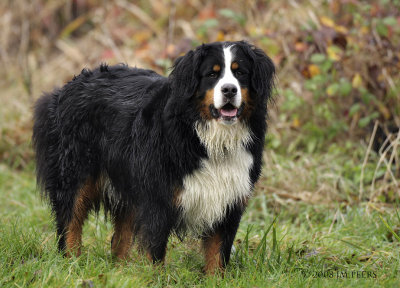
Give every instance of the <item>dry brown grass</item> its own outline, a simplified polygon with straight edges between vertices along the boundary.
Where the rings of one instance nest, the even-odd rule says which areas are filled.
[[[303,84],[308,78],[303,73],[310,63],[308,59],[315,52],[325,53],[329,41],[320,39],[322,30],[329,34],[323,18],[335,8],[334,3],[343,1],[330,1],[330,8],[324,0],[294,1],[295,0],[259,2],[245,0],[236,2],[224,1],[219,2],[191,0],[179,1],[153,0],[137,5],[125,0],[112,1],[24,0],[9,0],[0,2],[0,32],[0,63],[3,68],[0,73],[0,159],[16,167],[24,168],[32,159],[32,153],[30,148],[31,108],[35,99],[44,91],[49,91],[55,86],[60,86],[85,67],[92,68],[103,62],[113,64],[124,62],[130,65],[153,69],[160,73],[168,73],[167,69],[178,55],[203,42],[244,39],[254,43],[267,51],[272,57],[278,68],[278,90],[291,89],[311,107],[316,104],[312,94]],[[392,202],[390,193],[399,194],[399,135],[388,135],[386,148],[376,155],[354,131],[361,114],[356,114],[351,121],[350,134],[363,155],[354,156],[351,163],[362,166],[360,182],[355,178],[349,179],[342,164],[351,157],[351,153],[342,156],[338,153],[312,155],[299,151],[285,159],[282,154],[270,149],[265,155],[266,168],[258,188],[259,193],[273,194],[277,203],[300,201],[311,203],[333,203],[337,201],[347,204],[367,199],[375,202],[383,195]],[[384,68],[378,82],[371,78],[367,63],[379,59],[381,51],[400,53],[396,47],[385,47],[388,42],[372,29],[371,34],[377,46],[361,47],[358,57],[347,57],[339,71],[351,80],[357,72],[379,95],[378,83],[390,88],[398,84],[392,75],[398,75],[397,71]],[[302,133],[290,117],[283,117],[279,108],[284,98],[280,96],[271,112],[270,132],[282,141],[289,141]],[[393,102],[400,101],[398,95],[389,101],[376,104],[382,120],[390,119],[399,125],[399,116],[390,111]],[[371,165],[375,170],[373,181],[365,184],[363,180],[365,170],[371,171]],[[307,37],[306,29],[314,29],[315,43],[309,44],[303,41]],[[236,15],[228,17],[221,14],[220,9],[228,7]],[[361,32],[358,37],[346,35],[348,41],[365,41]],[[341,100],[351,105],[357,95]],[[382,167],[387,167],[384,176],[377,176]],[[372,130],[365,129],[362,134],[370,136]],[[309,117],[310,111],[304,111],[304,117]],[[387,54],[381,64],[390,58]]]

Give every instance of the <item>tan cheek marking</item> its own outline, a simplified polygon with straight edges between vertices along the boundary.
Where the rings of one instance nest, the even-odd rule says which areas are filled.
[[[222,264],[221,254],[220,249],[221,251],[222,240],[220,234],[216,234],[204,240],[203,244],[206,264],[204,268],[204,269],[207,274],[213,274],[219,270],[221,271],[223,267]]]
[[[211,120],[212,118],[211,112],[210,112],[209,108],[211,104],[213,104],[214,93],[214,89],[210,89],[209,91],[208,89],[204,98],[200,103],[200,109],[199,107],[200,113],[200,114],[204,119]]]
[[[231,69],[234,70],[238,69],[239,68],[239,64],[237,62],[233,62],[231,65]]]
[[[254,108],[250,97],[249,92],[247,88],[241,88],[241,93],[243,102],[245,103],[244,110],[242,113],[241,117],[245,119],[249,119],[252,112]]]
[[[99,197],[98,189],[95,183],[89,179],[79,191],[74,204],[73,213],[73,217],[71,221],[67,227],[66,240],[67,256],[71,256],[73,254],[79,256],[81,252],[82,233],[82,229],[84,222],[88,216],[88,212],[93,206],[94,201]]]
[[[250,101],[249,96],[248,89],[246,88],[241,88],[241,93],[243,101],[247,104]]]
[[[221,69],[220,65],[217,65],[217,64],[213,66],[213,71],[215,72],[219,72]]]

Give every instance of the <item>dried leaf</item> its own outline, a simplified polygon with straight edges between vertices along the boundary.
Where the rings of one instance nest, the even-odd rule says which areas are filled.
[[[327,52],[328,58],[335,61],[339,61],[341,59],[340,50],[338,47],[332,45],[332,46],[327,47]]]
[[[296,117],[295,117],[292,122],[292,125],[290,125],[294,128],[299,128],[301,124],[299,119]]]
[[[379,112],[382,114],[386,121],[387,120],[391,118],[391,114],[389,110],[382,102],[378,102],[377,104]]]
[[[335,27],[335,24],[333,20],[325,16],[321,16],[323,17],[320,17],[320,21],[323,25],[328,27],[333,28]]]
[[[348,29],[344,26],[340,25],[335,25],[334,27],[335,31],[339,33],[346,34],[348,33]]]
[[[198,17],[199,19],[204,21],[210,19],[215,19],[216,17],[216,15],[214,7],[211,5],[207,5],[207,6],[203,8],[200,12]]]
[[[320,69],[317,65],[311,64],[308,67],[308,71],[311,78],[315,76],[320,74]]]
[[[146,42],[151,39],[152,35],[152,33],[151,31],[147,29],[143,29],[143,30],[138,31],[133,34],[133,39],[138,43],[144,44],[142,43]]]
[[[114,53],[112,49],[106,49],[106,51],[105,49],[101,55],[102,60],[107,60],[115,58],[115,57]]]
[[[173,44],[171,43],[167,45],[166,52],[169,57],[170,57],[176,54],[176,46]]]
[[[339,0],[333,0],[332,2],[331,0],[330,7],[331,11],[336,15],[339,14],[341,7],[341,1]]]
[[[352,81],[352,87],[358,89],[356,88],[360,88],[362,85],[363,84],[362,79],[359,73],[356,73],[353,78]]]
[[[368,35],[370,32],[370,30],[368,26],[363,26],[362,28],[361,26],[360,32],[365,35]]]
[[[303,52],[307,50],[307,45],[303,42],[299,42],[301,41],[297,42],[296,42],[294,47],[297,52]]]
[[[222,31],[218,31],[218,33],[215,41],[224,41],[225,39],[225,33]]]
[[[71,22],[62,30],[60,38],[65,38],[67,37],[85,23],[87,19],[86,15],[82,15],[84,16],[80,16],[73,21]]]

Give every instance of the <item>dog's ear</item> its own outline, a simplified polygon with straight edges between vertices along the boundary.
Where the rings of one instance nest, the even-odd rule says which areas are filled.
[[[195,50],[189,52],[183,56],[177,58],[172,68],[172,71],[169,77],[170,86],[174,94],[185,98],[190,97],[194,95],[197,89],[199,82],[198,70],[201,60],[203,53],[202,45]]]
[[[264,51],[244,41],[240,43],[247,55],[252,59],[254,66],[252,73],[251,80],[252,87],[255,91],[258,96],[259,97],[265,100],[269,100],[271,96],[272,90],[274,88],[275,72],[275,67],[272,61],[264,52]]]

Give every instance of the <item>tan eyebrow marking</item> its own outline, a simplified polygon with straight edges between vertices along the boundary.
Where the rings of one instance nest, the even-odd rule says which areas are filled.
[[[213,66],[213,71],[218,72],[222,69],[221,68],[219,64],[218,66],[217,64]]]
[[[233,62],[231,65],[232,70],[235,70],[239,68],[239,64],[237,62]]]

